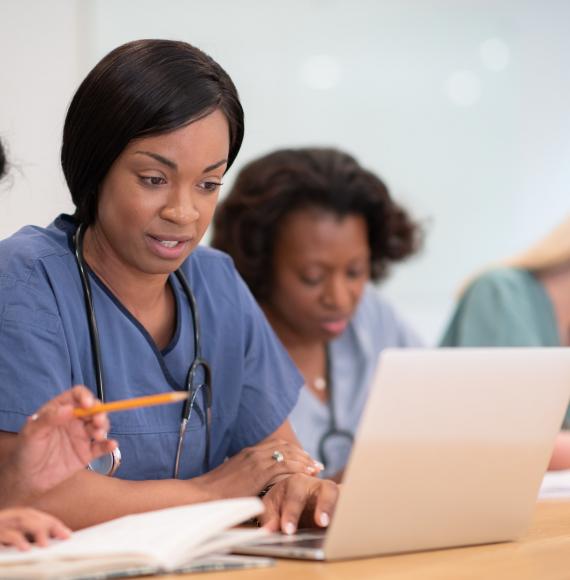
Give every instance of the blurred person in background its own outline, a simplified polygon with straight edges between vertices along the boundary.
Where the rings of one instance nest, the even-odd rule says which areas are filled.
[[[453,314],[441,341],[441,346],[456,347],[570,347],[570,216],[565,221],[527,250],[484,271],[464,285]],[[549,467],[553,470],[570,468],[570,407],[566,413],[561,432],[557,439]]]
[[[354,433],[361,416],[379,354],[384,348],[419,346],[421,340],[371,284],[386,277],[390,266],[414,254],[420,245],[421,233],[419,227],[393,198],[380,178],[362,167],[353,157],[339,150],[326,148],[280,149],[251,162],[240,171],[231,190],[218,207],[214,219],[212,246],[230,254],[273,328],[303,375],[305,383],[290,419],[303,447],[326,466],[323,475],[340,481],[351,449]]]

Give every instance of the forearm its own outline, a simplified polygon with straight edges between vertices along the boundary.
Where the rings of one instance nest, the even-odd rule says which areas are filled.
[[[555,470],[570,469],[570,431],[561,431],[556,438],[555,444],[548,468],[550,470]]]
[[[186,481],[176,480],[129,481],[100,475],[86,470],[76,475],[31,503],[33,507],[47,512],[57,517],[72,529],[79,529],[125,515],[215,499],[219,499],[210,487],[201,484],[201,477]]]
[[[22,479],[11,461],[4,461],[0,467],[0,509],[10,506],[23,505],[31,501],[33,497],[33,490],[28,486],[26,481]]]
[[[34,490],[29,487],[28,483],[19,471],[14,460],[18,439],[16,434],[8,433],[1,433],[0,458],[0,508],[17,505],[22,505],[30,500]]]
[[[285,440],[301,448],[303,448],[292,428],[289,419],[285,420],[278,429],[263,440],[259,443],[263,443],[275,439],[280,439]]]

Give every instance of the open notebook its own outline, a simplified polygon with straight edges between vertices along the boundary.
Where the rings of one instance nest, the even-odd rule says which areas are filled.
[[[57,541],[45,548],[34,548],[26,553],[10,548],[0,548],[0,576],[3,580],[27,578],[39,579],[98,578],[118,575],[137,575],[177,571],[184,568],[208,555],[225,551],[237,543],[257,539],[266,532],[262,529],[227,529],[263,512],[262,502],[256,498],[239,498],[171,508],[146,513],[127,516],[75,532],[69,540]]]

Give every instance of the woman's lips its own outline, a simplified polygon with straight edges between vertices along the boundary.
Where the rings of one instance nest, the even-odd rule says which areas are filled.
[[[341,334],[347,327],[349,322],[348,319],[339,319],[341,320],[327,321],[321,323],[321,327],[326,331],[331,334],[336,335]]]
[[[150,235],[146,235],[145,238],[150,249],[153,253],[161,258],[171,260],[180,258],[186,251],[191,239],[176,239],[160,238]]]

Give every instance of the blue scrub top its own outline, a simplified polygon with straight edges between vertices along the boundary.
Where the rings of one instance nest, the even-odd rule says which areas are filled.
[[[47,228],[27,226],[0,244],[0,430],[18,432],[27,418],[49,399],[76,384],[85,384],[96,394],[92,354],[82,287],[73,251],[73,236],[76,228],[69,216],[60,216]],[[257,443],[272,433],[285,421],[296,402],[303,380],[271,329],[229,257],[213,249],[198,247],[182,266],[197,301],[201,330],[202,354],[212,368],[212,431],[210,463],[212,469],[245,447]],[[170,344],[160,352],[148,333],[92,271],[90,277],[100,338],[106,402],[185,388],[186,373],[194,357],[193,325],[188,301],[175,276],[170,277],[177,308],[176,330]],[[172,478],[182,409],[182,403],[112,413],[110,436],[118,440],[123,459],[116,476],[132,480]],[[189,478],[202,474],[205,448],[205,429],[200,412],[191,415],[180,468],[180,478]]]

